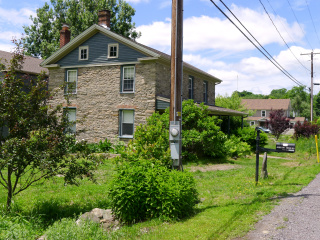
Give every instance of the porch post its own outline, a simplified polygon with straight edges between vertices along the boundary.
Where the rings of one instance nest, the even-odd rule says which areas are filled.
[[[228,135],[230,138],[230,116],[228,114]]]

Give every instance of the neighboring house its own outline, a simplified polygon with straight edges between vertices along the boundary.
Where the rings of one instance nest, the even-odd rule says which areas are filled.
[[[49,69],[49,90],[56,89],[64,84],[65,88],[57,94],[51,104],[62,104],[71,120],[81,120],[69,130],[77,133],[79,139],[84,139],[90,142],[95,142],[107,138],[113,141],[117,139],[124,140],[133,138],[135,126],[146,122],[146,118],[156,111],[162,111],[168,107],[170,102],[170,56],[161,52],[133,41],[110,31],[110,11],[99,11],[99,24],[94,24],[70,42],[70,31],[65,24],[60,32],[60,49],[40,64]],[[222,115],[245,116],[243,113],[214,106],[215,102],[215,87],[221,80],[189,64],[183,63],[183,99],[192,99],[197,103],[203,102],[209,105],[210,114]],[[70,100],[71,105],[67,106],[65,99],[66,94]]]
[[[25,78],[26,74],[29,77],[34,78],[36,77],[43,72],[45,72],[45,74],[49,74],[47,69],[40,66],[40,63],[44,60],[28,56],[24,56],[24,59],[21,70],[16,71],[18,72],[17,77]],[[5,69],[4,70],[0,72],[0,82],[3,80],[6,72],[6,67],[7,69],[10,65],[10,61],[13,57],[13,53],[8,52],[0,50],[0,62],[5,65]],[[8,134],[8,128],[4,126],[0,127],[0,134],[5,138]]]
[[[285,111],[285,115],[289,120],[290,118],[290,127],[294,126],[297,121],[303,122],[306,119],[303,117],[296,117],[294,118],[290,117],[291,108],[291,104],[290,99],[242,99],[242,103],[247,109],[255,111],[254,115],[247,118],[246,117],[246,121],[251,125],[249,126],[259,126],[266,127],[266,120],[270,119],[269,118],[269,115],[272,110],[277,110],[281,109]]]

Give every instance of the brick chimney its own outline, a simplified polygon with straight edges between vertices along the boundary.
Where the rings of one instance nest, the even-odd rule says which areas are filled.
[[[100,10],[98,13],[98,20],[99,18],[98,23],[99,25],[104,27],[108,29],[110,29],[110,11],[108,10]]]
[[[69,26],[67,24],[63,24],[62,26],[62,30],[60,30],[60,48],[61,48],[66,45],[66,44],[70,42],[70,33]]]

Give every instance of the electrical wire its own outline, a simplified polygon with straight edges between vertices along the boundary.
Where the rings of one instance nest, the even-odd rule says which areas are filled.
[[[310,17],[312,21],[314,29],[318,39],[318,40],[320,44],[319,36],[315,26],[314,21],[312,17],[308,2],[307,1],[307,0],[306,1],[306,3]]]
[[[262,46],[253,36],[244,26],[241,22],[223,2],[222,0],[219,1],[223,3],[223,4],[231,13],[240,23],[248,32],[258,43],[266,52],[265,54],[247,35],[240,29],[218,5],[212,0],[210,0],[221,13],[238,29],[247,39],[249,41],[268,59],[272,64],[276,67],[285,75],[291,80],[295,83],[300,86],[306,86],[297,80],[289,73],[278,63],[277,64],[276,60],[271,57],[270,59],[266,54],[266,53],[270,56],[272,56],[268,53],[269,52],[262,47]]]
[[[300,29],[304,35],[305,33],[302,28],[299,22],[299,20],[298,20],[294,11],[291,4],[290,4],[289,0],[287,0],[287,1],[289,5],[296,20],[300,28]],[[312,50],[313,48],[309,41],[307,37],[305,36],[306,39],[308,43],[311,48]]]
[[[290,51],[295,58],[303,68],[304,68],[310,72],[312,72],[306,67],[305,67],[295,55],[283,37],[275,24],[267,10],[261,0],[259,0],[264,9],[270,20],[280,36],[284,43]]]

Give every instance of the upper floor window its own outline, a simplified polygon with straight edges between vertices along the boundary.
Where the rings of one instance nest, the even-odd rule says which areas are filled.
[[[88,60],[89,50],[88,46],[81,46],[83,47],[79,47],[79,60]]]
[[[128,138],[132,138],[133,137],[134,127],[134,110],[120,110],[119,114],[120,114],[119,134],[120,137]]]
[[[134,92],[135,78],[135,66],[124,66],[122,67],[121,86],[121,92],[126,93],[130,93]]]
[[[194,95],[193,93],[194,89],[194,77],[190,76],[189,75],[188,90],[188,97],[189,99],[193,99],[194,98],[193,94]]]
[[[209,82],[205,81],[203,83],[203,102],[207,104],[208,102],[208,83]]]
[[[115,43],[117,44],[108,44],[108,58],[118,58],[118,56],[119,44]]]
[[[266,117],[266,110],[261,110],[261,117]]]
[[[68,133],[75,134],[76,132],[76,108],[64,108],[64,113],[67,117],[68,122],[68,126],[65,132]]]
[[[65,94],[76,94],[77,92],[77,70],[67,70],[66,75],[66,79]]]

